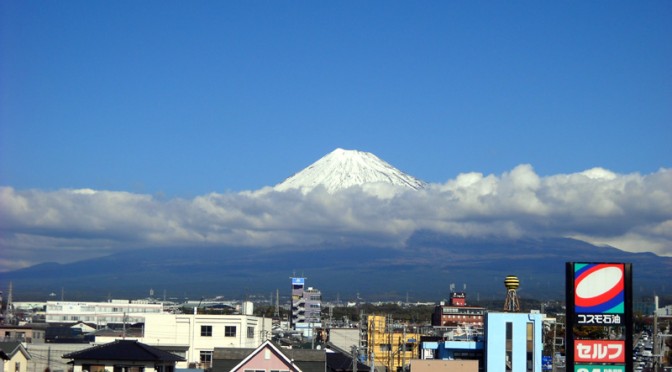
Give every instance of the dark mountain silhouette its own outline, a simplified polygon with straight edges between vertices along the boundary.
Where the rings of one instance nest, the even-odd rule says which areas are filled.
[[[166,293],[168,297],[198,298],[219,295],[229,298],[240,298],[252,294],[269,294],[279,288],[281,295],[287,296],[290,289],[289,276],[307,276],[307,285],[321,289],[326,299],[352,299],[358,293],[366,299],[404,299],[408,293],[410,299],[436,301],[447,297],[452,282],[459,291],[465,288],[471,298],[493,299],[504,298],[503,279],[509,274],[517,275],[521,282],[519,296],[540,299],[563,299],[565,261],[601,262],[628,262],[633,264],[634,296],[669,295],[672,279],[672,258],[658,256],[651,253],[630,253],[611,247],[599,247],[581,241],[563,238],[506,240],[453,238],[423,230],[413,235],[401,249],[360,246],[318,246],[306,248],[278,247],[264,249],[243,247],[142,249],[125,251],[104,257],[67,264],[48,263],[0,274],[0,282],[13,281],[14,299],[47,300],[52,292],[59,298],[63,290],[65,300],[103,300],[107,298],[133,298],[146,297],[152,288],[158,294]]]

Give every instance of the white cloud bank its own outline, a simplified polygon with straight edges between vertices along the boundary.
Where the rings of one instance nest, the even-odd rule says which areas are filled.
[[[651,174],[618,174],[599,168],[579,173],[539,177],[530,165],[521,165],[499,176],[476,173],[462,174],[442,184],[431,184],[426,190],[390,192],[389,186],[369,185],[364,189],[356,187],[333,194],[319,188],[305,195],[298,191],[277,192],[269,188],[257,191],[205,195],[189,200],[180,199],[164,200],[147,195],[124,192],[83,190],[17,190],[11,187],[0,187],[0,271],[12,270],[48,261],[67,262],[104,255],[120,250],[146,247],[207,246],[271,247],[281,245],[305,246],[325,242],[359,242],[383,246],[401,246],[415,230],[428,229],[458,236],[521,237],[571,237],[597,244],[608,244],[631,252],[648,251],[672,257],[672,169],[663,169]]]

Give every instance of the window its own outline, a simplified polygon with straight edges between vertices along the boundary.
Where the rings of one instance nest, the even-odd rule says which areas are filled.
[[[526,335],[526,345],[527,343],[526,351],[527,355],[526,359],[527,367],[526,371],[530,372],[534,370],[534,323],[530,322],[527,322]]]
[[[212,326],[210,325],[202,325],[201,328],[201,336],[204,337],[211,337],[212,335]]]
[[[200,351],[200,359],[201,367],[210,368],[212,365],[212,358],[213,352],[211,351]]]
[[[247,326],[247,338],[254,338],[255,331],[254,327]]]
[[[513,322],[506,322],[505,327],[506,331],[505,356],[505,371],[513,371],[513,363],[512,358],[513,352],[512,348],[513,340],[512,336],[513,336]]]
[[[234,326],[225,326],[225,332],[224,336],[227,337],[236,337],[236,327]]]
[[[105,365],[85,364],[83,364],[82,367],[83,370],[86,370],[90,372],[104,372],[105,369]]]
[[[392,349],[390,344],[380,344],[380,351],[391,351]]]

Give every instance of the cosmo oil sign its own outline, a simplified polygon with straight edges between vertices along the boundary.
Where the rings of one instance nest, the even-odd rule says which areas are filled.
[[[567,320],[566,345],[573,345],[566,350],[569,370],[585,372],[632,370],[632,346],[633,342],[632,315],[632,265],[628,263],[588,262],[567,262],[566,267],[566,298]],[[601,336],[589,331],[606,330],[607,335]],[[621,335],[616,339],[607,339],[609,334]],[[594,336],[585,336],[590,333]]]
[[[624,321],[623,317],[625,306],[625,265],[609,263],[574,263],[573,267],[574,287],[574,307],[576,324],[585,325],[621,325]]]

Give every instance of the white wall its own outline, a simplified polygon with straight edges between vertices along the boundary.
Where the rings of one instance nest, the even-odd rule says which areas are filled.
[[[271,336],[272,319],[243,315],[167,314],[145,314],[144,337],[126,339],[136,339],[141,342],[153,346],[184,346],[189,347],[185,357],[187,361],[183,363],[178,363],[177,368],[185,368],[190,363],[200,361],[200,351],[213,351],[217,347],[256,348]],[[225,337],[225,326],[236,327],[236,337]],[[201,326],[212,326],[212,336],[201,336]],[[96,337],[96,343],[112,342],[116,338],[108,338]],[[253,328],[253,337],[248,337],[248,326]]]

